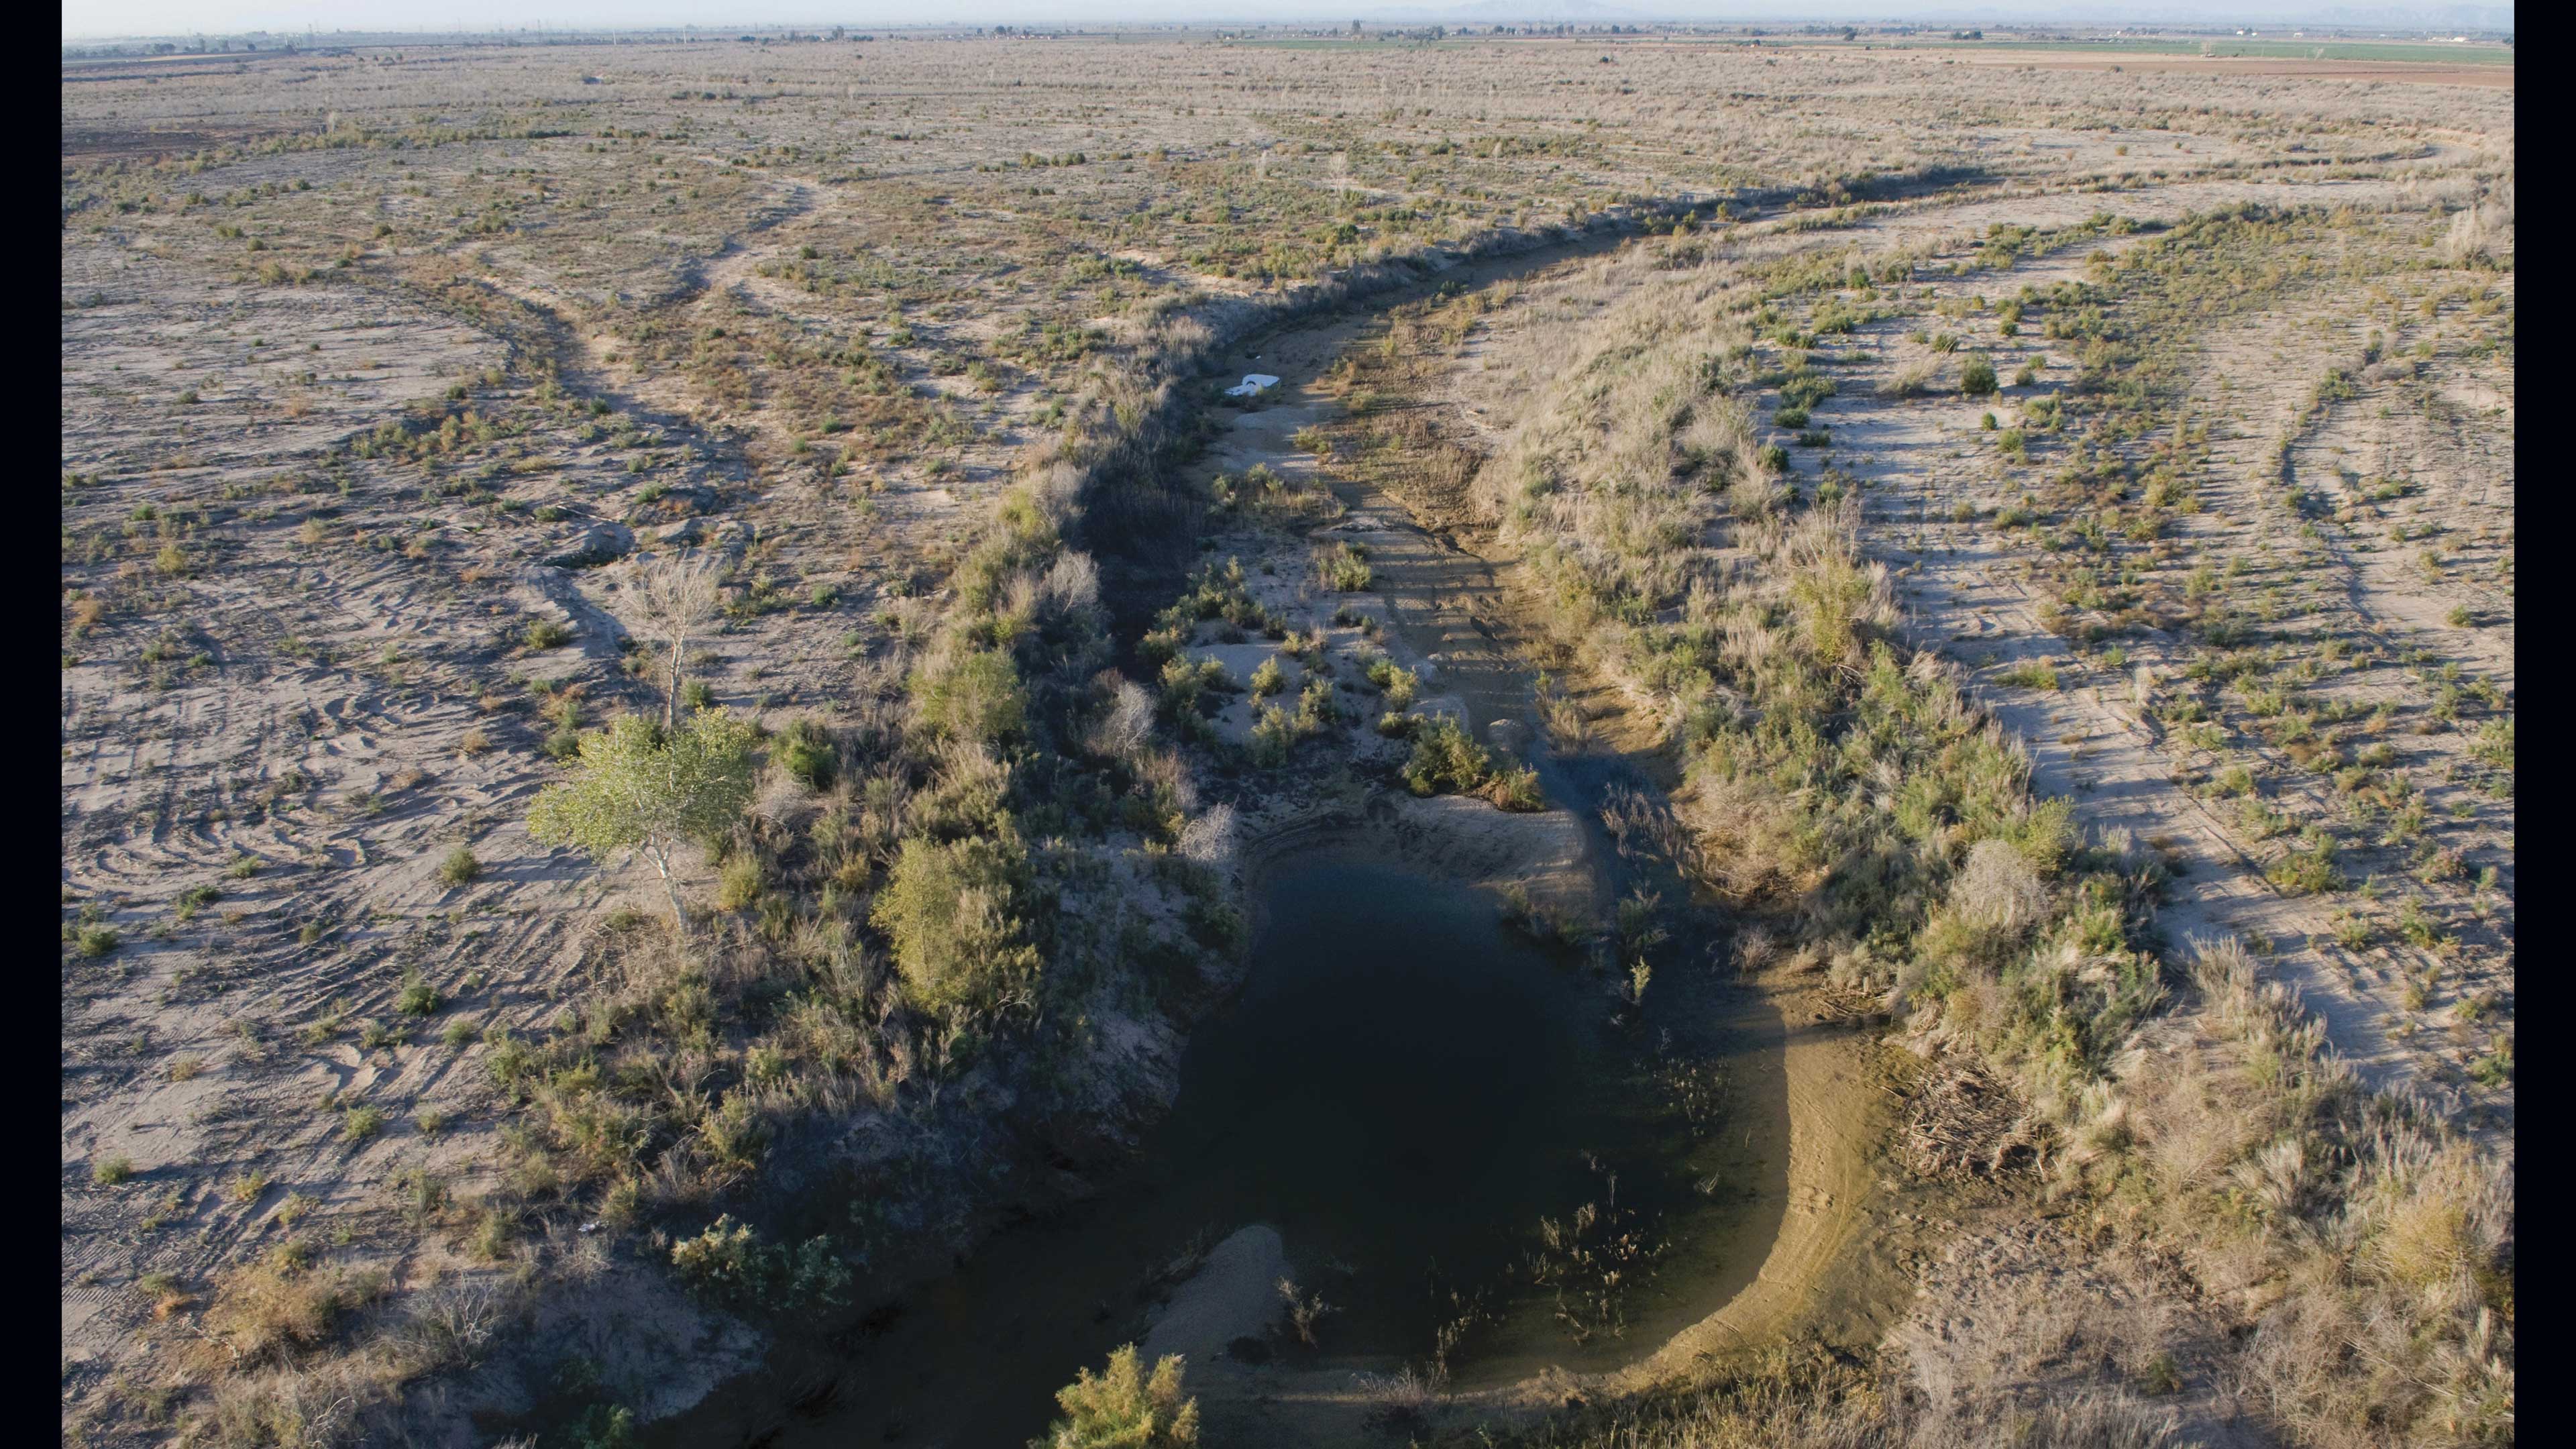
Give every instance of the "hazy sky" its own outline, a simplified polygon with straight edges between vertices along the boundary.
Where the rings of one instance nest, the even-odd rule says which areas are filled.
[[[2036,3],[2032,0],[1822,0],[1596,0],[1552,10],[1548,0],[1503,0],[1471,7],[1460,0],[1388,0],[1356,5],[1347,0],[953,0],[937,5],[806,0],[757,0],[736,4],[691,3],[685,0],[267,0],[76,0],[61,9],[65,40],[136,35],[234,34],[261,29],[283,33],[350,28],[377,30],[490,30],[527,27],[584,28],[694,24],[716,30],[755,24],[875,25],[1265,18],[1286,21],[1465,11],[1518,15],[1744,18],[2019,18],[2061,20],[2329,18],[2330,11],[2375,21],[2395,10],[2414,11],[2430,24],[2454,23],[2462,10],[2479,9],[2509,25],[2511,6],[2323,4],[2307,0],[2133,0],[2129,3]]]

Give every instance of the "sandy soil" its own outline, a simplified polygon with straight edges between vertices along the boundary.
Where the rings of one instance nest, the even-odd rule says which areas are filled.
[[[2457,64],[2236,56],[2207,57],[2143,55],[2113,59],[2093,54],[2039,51],[2003,53],[1966,51],[1955,57],[1959,63],[1993,67],[2030,67],[2049,70],[2253,78],[2272,77],[2438,86],[2462,86],[2514,89],[2516,69],[2513,64]]]
[[[1915,638],[2000,674],[2039,660],[2076,675],[2075,686],[2054,698],[1999,686],[1988,693],[1987,706],[2025,738],[2043,791],[2075,795],[2091,822],[2161,846],[2181,876],[2164,909],[2164,927],[2176,945],[2229,933],[2268,939],[2281,949],[2274,962],[2324,1019],[2339,1050],[2371,1082],[2450,1077],[2429,1039],[2407,1044],[2411,1011],[2398,1000],[2405,966],[2352,962],[2333,942],[2333,901],[2281,895],[2261,877],[2269,853],[2183,782],[2215,770],[2213,760],[2139,712],[2132,680],[2085,664],[2038,622],[2039,595],[2023,581],[2015,544],[1983,524],[1950,521],[1960,504],[1994,508],[2011,491],[1982,442],[1979,418],[1996,408],[1959,398],[1888,401],[1871,393],[1907,356],[1894,322],[1861,331],[1865,359],[1842,394],[1817,412],[1835,428],[1837,455],[1862,478],[1887,482],[1871,507],[1889,525],[1884,555],[1903,572]],[[2257,316],[2214,333],[2202,349],[2230,424],[2215,443],[2200,485],[2207,512],[2185,521],[2183,537],[2222,559],[2289,544],[2290,524],[2260,492],[2260,452],[2291,426],[2326,371],[2360,352],[2357,323],[2319,333],[2302,314]],[[2451,598],[2389,593],[2346,549],[2333,549],[2342,581],[2319,592],[2359,633],[2384,637],[2402,608],[2418,627],[2440,624]],[[2043,288],[2074,273],[2060,261],[1938,290],[1998,292],[2025,283]],[[2403,696],[2402,675],[2381,669],[2347,686],[2358,699]],[[2510,624],[2469,633],[2475,647],[2507,662],[2500,681],[2510,685]],[[2178,640],[2159,653],[2153,642],[2131,652],[2171,678],[2190,654]],[[2287,787],[2328,808],[2311,779],[2259,748]],[[2456,476],[2493,476],[2463,458]],[[2423,772],[2428,782],[2443,773],[2438,752]],[[2382,564],[2376,578],[2409,577]],[[2406,960],[2406,946],[2381,948]]]
[[[65,70],[62,137],[62,1320],[65,1420],[124,1443],[167,1435],[135,1385],[200,1383],[179,1361],[198,1323],[138,1290],[158,1270],[194,1295],[292,1235],[388,1270],[395,1314],[523,1276],[546,1283],[543,1335],[600,1365],[606,1394],[656,1412],[759,1351],[756,1332],[679,1300],[644,1242],[616,1248],[550,1219],[492,1257],[403,1217],[394,1188],[421,1169],[469,1206],[508,1195],[485,1033],[565,1025],[602,984],[616,922],[659,896],[644,867],[602,870],[533,847],[519,822],[562,732],[656,700],[628,668],[631,559],[693,545],[736,564],[735,613],[690,661],[717,701],[769,720],[858,718],[901,671],[949,562],[1064,407],[1081,405],[1101,353],[1280,289],[1313,267],[1601,211],[1620,196],[1735,197],[1761,215],[1716,245],[1746,261],[1851,244],[1959,253],[1992,222],[2069,223],[2104,208],[2159,220],[2239,199],[2376,206],[2510,166],[2511,114],[2487,91],[2228,70],[2072,76],[1936,56],[1799,57],[1529,43],[1319,53],[1196,44],[993,46],[905,39],[853,45],[377,50]],[[2512,687],[2511,355],[2470,357],[2481,301],[2459,297],[2390,345],[2439,344],[2411,375],[2382,370],[2298,430],[2289,473],[2316,493],[2350,626],[2413,641]],[[1510,557],[1476,542],[1468,510],[1423,498],[1364,501],[1333,523],[1403,589],[1322,596],[1302,551],[1280,552],[1263,595],[1325,631],[1341,688],[1366,636],[1338,608],[1387,621],[1374,645],[1424,669],[1426,702],[1525,727],[1505,685],[1533,660],[1560,669]],[[2167,777],[2207,766],[2123,715],[2116,683],[2089,679],[2053,703],[1991,695],[2031,736],[2043,776],[2195,862],[2174,917],[2266,929],[2374,1071],[2369,1022],[2437,963],[2389,938],[2345,960],[2229,864],[2227,829]],[[1801,1277],[1888,1226],[1864,1201],[1848,1105],[1878,1090],[1854,1032],[1820,1030],[1789,983],[1791,1228],[1707,1345],[1786,1320]],[[1920,587],[1924,638],[2013,658],[2045,649],[1992,540],[1918,520],[1884,541]],[[1586,900],[1581,821],[1406,798],[1376,812],[1423,856]],[[2512,805],[2437,778],[2460,759],[2458,732],[2407,737],[2408,767],[2503,867],[2503,905],[2451,881],[2434,895],[2481,955],[2434,987],[2437,1009],[2510,985]],[[1321,369],[1371,324],[1355,316],[1244,348],[1291,386],[1218,439],[1213,467],[1314,474],[1293,434],[1334,414]],[[1991,477],[1943,458],[1968,420],[1938,399],[1884,413],[1847,394],[1824,409],[1892,475],[1880,499],[1992,499]],[[2233,323],[2208,364],[2241,419],[2286,417],[2360,338],[2314,334],[2305,315]],[[1594,750],[1648,764],[1661,729],[1604,682],[1560,671]],[[1437,397],[1444,438],[1472,443],[1509,419],[1478,332]],[[1931,164],[1965,168],[1954,192],[1789,206],[1813,177],[1892,177]],[[2388,1066],[2449,1082],[2495,1031],[2468,1020],[2418,1030]],[[1282,840],[1373,804],[1331,779],[1248,826]],[[2342,686],[2423,709],[2437,686],[2387,667]],[[2250,421],[2212,471],[2275,492]],[[1193,648],[1245,673],[1262,651],[1208,637]],[[1426,275],[1482,287],[1519,263]],[[2374,501],[2372,477],[2400,470],[2417,491]],[[461,884],[439,873],[458,846],[481,865]],[[570,625],[569,644],[536,648],[531,623]],[[1389,748],[1352,720],[1353,751]]]
[[[1279,1232],[1259,1223],[1237,1230],[1212,1248],[1200,1269],[1174,1291],[1141,1346],[1148,1361],[1176,1353],[1195,1365],[1214,1365],[1224,1357],[1227,1346],[1239,1338],[1264,1339],[1285,1311],[1275,1285],[1287,1274],[1287,1261]]]

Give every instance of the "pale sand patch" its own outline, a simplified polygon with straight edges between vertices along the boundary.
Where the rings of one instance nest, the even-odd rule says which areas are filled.
[[[1652,1355],[1609,1379],[1608,1386],[1627,1392],[1688,1373],[1701,1359],[1755,1345],[1791,1327],[1815,1302],[1818,1287],[1867,1221],[1872,1184],[1871,1156],[1883,1133],[1880,1094],[1866,1067],[1867,1038],[1844,1031],[1819,1029],[1794,1002],[1801,994],[1791,982],[1773,983],[1788,1015],[1783,1065],[1790,1119],[1787,1203],[1777,1235],[1754,1279],[1715,1313],[1676,1335]]]
[[[1237,1230],[1210,1251],[1199,1270],[1176,1290],[1146,1336],[1142,1352],[1148,1362],[1169,1354],[1181,1354],[1191,1366],[1213,1362],[1236,1338],[1263,1338],[1281,1315],[1282,1303],[1275,1285],[1290,1273],[1280,1232],[1266,1224],[1253,1224]]]

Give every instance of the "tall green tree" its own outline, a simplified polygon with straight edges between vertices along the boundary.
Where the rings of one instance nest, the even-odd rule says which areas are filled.
[[[531,837],[544,844],[574,846],[603,862],[629,851],[640,851],[653,863],[664,885],[676,928],[685,935],[686,926],[672,868],[672,851],[684,842],[713,840],[740,820],[754,789],[753,734],[746,723],[721,710],[701,710],[670,729],[630,714],[582,738],[573,778],[543,789],[531,806],[528,821]]]

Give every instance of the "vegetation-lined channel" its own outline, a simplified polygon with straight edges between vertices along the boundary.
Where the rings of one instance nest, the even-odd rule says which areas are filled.
[[[1581,1372],[1616,1368],[1715,1307],[1762,1252],[1746,1226],[1776,1217],[1745,1156],[1777,1136],[1754,1094],[1716,1090],[1759,1073],[1757,1061],[1700,1062],[1689,1085],[1642,1043],[1577,953],[1540,946],[1509,926],[1493,892],[1406,867],[1365,830],[1303,845],[1262,873],[1252,966],[1239,998],[1193,1034],[1174,1111],[1152,1134],[1139,1163],[1095,1200],[995,1236],[954,1274],[926,1285],[860,1329],[826,1407],[795,1417],[775,1444],[841,1443],[891,1432],[940,1443],[1015,1443],[1041,1430],[1071,1369],[1143,1340],[1213,1246],[1251,1224],[1274,1228],[1301,1298],[1325,1304],[1309,1346],[1282,1312],[1272,1273],[1241,1283],[1254,1301],[1221,1306],[1252,1319],[1277,1318],[1272,1333],[1231,1342],[1226,1369],[1287,1398],[1367,1393],[1369,1381],[1450,1376],[1455,1387],[1512,1380],[1552,1364]],[[1675,1086],[1692,1092],[1693,1130],[1674,1130]]]
[[[1045,1429],[1068,1377],[1126,1343],[1183,1355],[1208,1429],[1292,1419],[1318,1442],[1453,1398],[1471,1413],[1548,1371],[1601,1375],[1643,1359],[1750,1283],[1785,1212],[1788,1109],[1780,1078],[1781,1020],[1759,992],[1718,970],[1715,925],[1669,868],[1617,849],[1601,811],[1616,788],[1650,788],[1654,759],[1552,747],[1538,728],[1541,683],[1511,644],[1493,566],[1423,527],[1390,495],[1344,475],[1331,484],[1346,522],[1368,528],[1387,645],[1417,660],[1469,733],[1529,770],[1566,855],[1537,905],[1517,886],[1536,866],[1527,840],[1504,831],[1481,849],[1452,849],[1491,822],[1533,821],[1472,801],[1411,801],[1390,769],[1337,809],[1312,774],[1226,771],[1249,805],[1271,791],[1309,805],[1255,830],[1244,873],[1252,933],[1248,965],[1230,1001],[1191,1030],[1171,1113],[1147,1132],[1133,1164],[1087,1187],[1031,1183],[1030,1199],[1063,1203],[1000,1233],[817,1352],[796,1353],[673,1425],[675,1444],[741,1434],[781,1446],[899,1437],[926,1443],[1016,1444]],[[1236,416],[1220,459],[1290,465],[1304,375],[1350,340],[1349,318],[1258,343],[1291,379],[1277,406]],[[1466,813],[1408,812],[1405,805],[1463,805]]]

